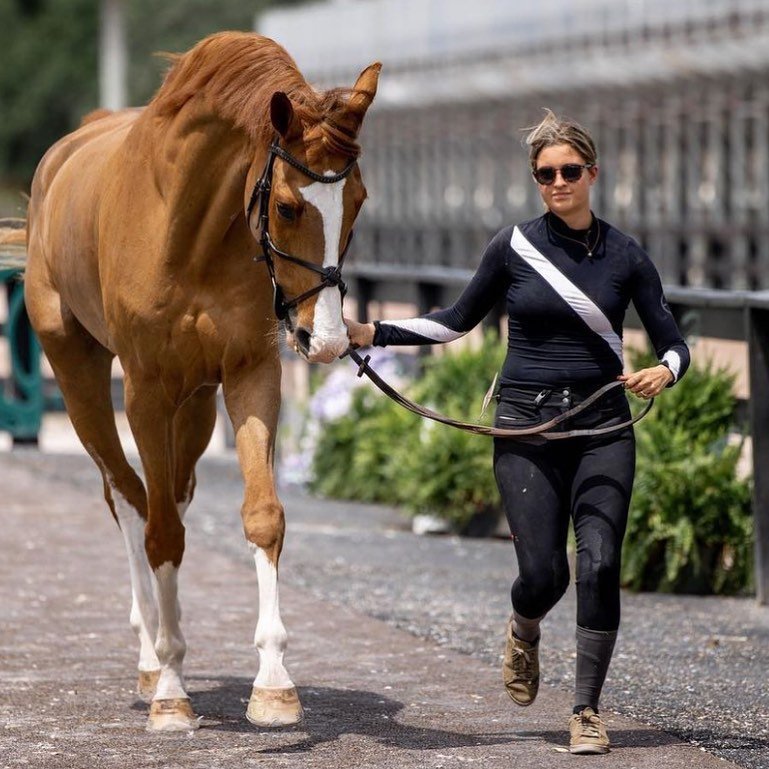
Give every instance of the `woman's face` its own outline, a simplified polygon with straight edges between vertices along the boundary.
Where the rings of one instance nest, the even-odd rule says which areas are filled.
[[[575,182],[566,182],[560,172],[556,173],[554,182],[550,184],[537,184],[543,201],[549,210],[564,220],[578,218],[590,213],[590,189],[598,176],[598,168],[595,166],[588,169],[583,169],[580,178]],[[535,163],[537,169],[548,167],[558,169],[567,164],[584,165],[586,161],[574,148],[567,144],[559,144],[543,148],[540,152]]]

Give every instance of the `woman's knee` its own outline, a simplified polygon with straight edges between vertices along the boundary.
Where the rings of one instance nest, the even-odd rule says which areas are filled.
[[[595,630],[609,631],[618,629],[620,616],[620,573],[619,562],[603,562],[597,561],[579,569],[577,580],[578,611],[577,616],[578,625]]]
[[[519,613],[527,617],[538,617],[544,615],[560,600],[568,588],[570,577],[568,563],[565,557],[554,559],[545,568],[522,570],[513,587],[512,596],[514,606]]]

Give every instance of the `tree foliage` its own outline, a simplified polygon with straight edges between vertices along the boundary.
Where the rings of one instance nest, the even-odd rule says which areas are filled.
[[[37,164],[48,147],[60,137],[77,126],[82,116],[98,106],[98,58],[99,0],[0,0],[0,47],[4,54],[0,73],[0,184],[26,189]],[[226,29],[253,29],[256,14],[270,6],[298,4],[301,0],[201,0],[124,0],[129,57],[129,99],[134,106],[146,103],[160,83],[167,64],[152,54],[159,51],[182,52],[207,34]]]
[[[81,115],[97,105],[97,72],[98,26],[95,0],[48,0],[34,4],[5,2],[0,3],[0,47],[3,52],[3,65],[0,72],[0,175],[25,186],[38,161],[49,145],[77,124]]]
[[[130,62],[129,87],[132,104],[143,104],[149,100],[159,85],[167,65],[163,59],[155,55],[160,52],[181,52],[187,50],[204,37],[213,32],[232,29],[245,30],[253,29],[256,15],[269,7],[297,5],[306,0],[219,0],[215,3],[205,0],[181,0],[159,3],[155,0],[132,0],[127,9],[127,23],[129,30]]]

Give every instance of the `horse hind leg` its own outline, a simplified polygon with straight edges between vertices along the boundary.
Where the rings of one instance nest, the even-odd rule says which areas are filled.
[[[217,417],[216,404],[216,395],[217,387],[205,387],[193,394],[179,409],[173,419],[174,493],[179,519],[182,520],[193,498],[196,483],[195,472],[196,463],[207,447],[214,429]],[[155,706],[155,713],[152,714],[149,728],[162,729],[177,717],[173,713],[174,705],[166,704]],[[148,684],[149,702],[155,693],[160,671],[156,671]],[[180,704],[180,709],[191,718],[195,718],[191,708],[187,708],[186,704]],[[183,717],[181,721],[183,729],[189,727],[188,719]]]
[[[66,308],[60,306],[57,295],[52,292],[45,300],[27,284],[27,302],[33,324],[58,381],[72,424],[82,443],[102,473],[105,498],[122,533],[128,557],[132,596],[130,623],[140,642],[137,692],[146,702],[151,699],[158,679],[160,666],[154,648],[158,619],[151,574],[144,547],[144,529],[147,505],[145,490],[141,480],[126,459],[116,428],[110,390],[112,354],[89,335]]]
[[[217,386],[206,386],[200,388],[182,404],[173,419],[174,453],[175,474],[174,479],[174,493],[180,517],[183,517],[193,497],[196,482],[195,473],[195,466],[209,444],[215,425],[217,416],[216,403]]]
[[[148,718],[147,729],[153,731],[189,731],[198,728],[199,722],[194,713],[184,684],[183,667],[187,647],[181,627],[181,613],[178,597],[178,576],[185,548],[185,530],[180,513],[181,504],[177,500],[174,429],[174,419],[179,410],[166,396],[161,384],[153,378],[135,379],[127,369],[125,375],[126,411],[140,454],[147,485],[148,516],[145,531],[145,546],[149,565],[154,575],[158,609],[158,630],[155,647],[160,666],[160,675]]]

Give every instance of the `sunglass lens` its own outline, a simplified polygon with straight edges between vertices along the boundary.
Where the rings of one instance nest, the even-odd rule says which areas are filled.
[[[583,166],[576,164],[567,164],[561,167],[561,175],[566,182],[572,183],[577,181],[582,177]]]
[[[546,185],[552,184],[555,180],[556,172],[554,168],[550,167],[542,167],[534,170],[534,177],[539,184]]]

